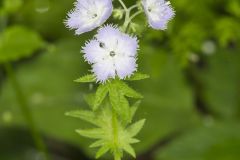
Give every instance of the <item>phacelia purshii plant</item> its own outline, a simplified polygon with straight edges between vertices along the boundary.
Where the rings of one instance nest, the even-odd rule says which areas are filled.
[[[149,78],[148,74],[143,74],[137,71],[137,54],[140,49],[137,36],[134,36],[135,31],[133,25],[133,19],[144,12],[150,27],[159,30],[165,30],[169,21],[173,18],[175,14],[171,6],[170,2],[163,0],[146,0],[136,1],[136,4],[129,7],[121,0],[114,0],[119,2],[122,7],[114,9],[112,0],[79,0],[75,2],[75,8],[68,13],[65,23],[67,28],[75,30],[75,34],[78,35],[98,28],[97,34],[82,47],[81,51],[85,60],[91,65],[91,74],[86,75],[76,80],[76,82],[83,83],[97,83],[98,87],[95,93],[89,95],[85,98],[90,107],[90,110],[82,110],[67,112],[66,115],[79,118],[94,125],[96,128],[86,129],[79,129],[75,131],[82,136],[97,140],[89,147],[100,148],[96,154],[96,159],[108,152],[113,153],[114,160],[121,160],[125,151],[135,158],[136,156],[132,144],[140,142],[135,137],[142,128],[145,122],[145,119],[133,122],[134,115],[140,103],[139,99],[143,98],[142,95],[127,85],[126,81],[135,81]],[[123,24],[120,26],[112,24],[107,24],[103,25],[108,18],[113,14],[114,18],[121,20],[125,16]],[[135,103],[130,105],[129,98],[135,99]]]

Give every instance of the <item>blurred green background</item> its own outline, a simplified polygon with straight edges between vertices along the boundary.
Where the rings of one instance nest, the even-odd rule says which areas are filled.
[[[240,160],[240,36],[240,0],[171,0],[172,5],[176,11],[176,16],[170,23],[167,31],[155,31],[150,28],[144,28],[144,14],[135,21],[142,26],[137,28],[140,44],[138,63],[139,63],[139,71],[151,75],[150,79],[129,84],[145,95],[135,119],[146,118],[147,122],[138,137],[142,141],[134,146],[137,151],[137,160]],[[13,79],[15,78],[29,106],[35,122],[41,134],[53,160],[92,160],[96,151],[88,147],[91,141],[76,134],[74,129],[89,127],[86,123],[80,120],[63,116],[66,111],[88,107],[84,100],[84,94],[93,92],[96,86],[95,84],[85,85],[74,84],[73,80],[82,75],[89,73],[90,66],[84,62],[80,50],[85,41],[91,38],[96,31],[78,36],[74,36],[74,32],[66,29],[63,23],[67,12],[72,8],[74,0],[0,0],[0,160],[43,160],[42,155],[35,148],[26,123],[21,111],[16,89]],[[124,0],[131,5],[134,1]],[[110,18],[109,23],[117,22]],[[119,3],[113,2],[116,7]],[[10,72],[5,72],[10,67]]]

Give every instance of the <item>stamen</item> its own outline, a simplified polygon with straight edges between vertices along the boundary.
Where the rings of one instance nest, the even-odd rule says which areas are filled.
[[[113,57],[117,54],[113,51],[111,51],[110,54],[111,57]]]
[[[99,45],[101,48],[105,48],[105,43],[101,42],[100,41]]]
[[[97,17],[98,15],[96,13],[92,15],[92,17],[93,19]]]

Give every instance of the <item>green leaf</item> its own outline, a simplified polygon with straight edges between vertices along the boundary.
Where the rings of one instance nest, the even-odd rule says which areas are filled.
[[[85,121],[93,124],[97,126],[98,126],[100,125],[98,121],[96,120],[96,116],[93,112],[89,111],[81,110],[77,110],[79,111],[73,111],[65,113],[66,116],[69,116],[79,118]]]
[[[240,37],[239,28],[240,24],[237,18],[231,17],[222,17],[216,21],[215,26],[215,34],[218,40],[218,41],[222,47],[227,47],[231,42],[238,44],[239,40],[240,42]]]
[[[94,103],[93,110],[97,110],[98,108],[101,104],[107,95],[108,91],[108,85],[106,84],[103,84],[99,85],[99,86],[96,92],[95,97]]]
[[[120,91],[126,96],[132,98],[143,98],[143,96],[139,93],[134,90],[135,89],[130,88],[127,84],[122,81],[118,81],[117,84],[116,88],[117,87],[119,88],[119,92]]]
[[[3,63],[11,61],[16,61],[22,58],[30,57],[33,53],[44,46],[44,43],[42,39],[38,33],[26,28],[22,26],[15,26],[7,28],[4,32],[3,31],[0,35],[0,63]]]
[[[129,141],[129,144],[133,144],[138,143],[141,141],[135,138],[131,138]]]
[[[160,149],[155,152],[155,159],[158,160],[216,160],[238,160],[240,156],[239,147],[240,149],[240,130],[239,123],[237,122],[226,123],[220,122],[213,122],[216,123],[211,126],[202,126],[195,129],[189,131],[182,135],[177,137],[174,141],[172,141],[166,146]]]
[[[127,144],[126,143],[123,147],[123,149],[135,158],[136,158],[136,154],[134,150],[131,145]]]
[[[225,119],[239,119],[240,107],[239,95],[240,87],[239,83],[240,77],[240,62],[239,64],[240,56],[239,51],[232,52],[232,54],[229,53],[229,51],[221,51],[216,54],[212,55],[209,59],[206,60],[208,67],[203,69],[199,69],[196,74],[197,78],[202,84],[202,93],[204,96],[204,102],[208,108],[208,110],[216,115],[220,118]],[[216,83],[216,79],[218,80]]]
[[[96,141],[90,145],[90,148],[94,148],[102,146],[106,143],[105,142],[104,140],[98,140]]]
[[[82,136],[89,138],[96,139],[100,139],[104,137],[104,133],[102,129],[100,128],[97,128],[93,129],[87,129],[83,130],[79,129],[75,131]]]
[[[146,120],[144,119],[141,120],[137,122],[136,122],[127,128],[127,130],[130,136],[133,137],[137,135],[144,125]]]
[[[100,158],[102,155],[103,155],[110,149],[109,146],[104,145],[104,146],[101,147],[96,154],[96,159]]]
[[[131,116],[130,109],[128,101],[121,93],[118,89],[116,85],[112,84],[111,84],[109,88],[109,94],[110,102],[112,106],[117,113],[117,114],[121,116],[124,121],[126,122],[130,121],[131,118],[129,117]]]
[[[136,73],[130,77],[125,79],[129,81],[134,81],[146,79],[150,77],[149,75],[145,74],[143,74],[138,72]]]
[[[3,9],[2,7],[3,12],[6,12],[4,13],[9,14],[17,12],[23,4],[23,0],[3,0]]]
[[[84,95],[84,99],[91,108],[93,108],[95,101],[95,94],[91,93],[93,94],[90,94]]]
[[[90,75],[86,75],[78,79],[74,80],[75,82],[82,83],[87,83],[96,82],[96,78],[94,74],[88,74]]]
[[[136,102],[131,106],[130,110],[131,114],[131,122],[133,118],[141,102],[140,100]]]
[[[126,122],[130,122],[131,118],[130,116],[131,116],[129,105],[129,103],[127,99],[123,96],[120,96],[119,99],[119,103],[117,107],[115,104],[115,108],[118,114],[122,117],[123,121],[123,123]]]

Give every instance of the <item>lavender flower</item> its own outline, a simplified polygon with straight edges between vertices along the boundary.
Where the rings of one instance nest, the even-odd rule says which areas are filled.
[[[104,82],[110,78],[115,78],[117,75],[121,80],[133,74],[133,72],[137,70],[136,57],[138,46],[138,41],[136,37],[132,37],[124,33],[120,32],[120,30],[115,26],[110,25],[106,25],[100,29],[94,39],[86,43],[86,44],[83,48],[84,57],[87,62],[92,65],[92,72],[96,75],[97,81]]]
[[[65,22],[66,26],[71,29],[76,29],[75,33],[78,35],[82,34],[82,33],[90,31],[96,28],[104,23],[111,15],[113,8],[112,4],[112,0],[78,0],[75,4],[75,8],[71,11],[68,14],[67,19]]]
[[[152,28],[156,29],[165,30],[167,27],[167,23],[173,18],[175,14],[174,11],[171,6],[170,2],[166,2],[165,0],[142,0],[143,8],[144,6],[145,14],[147,15],[149,24]]]

